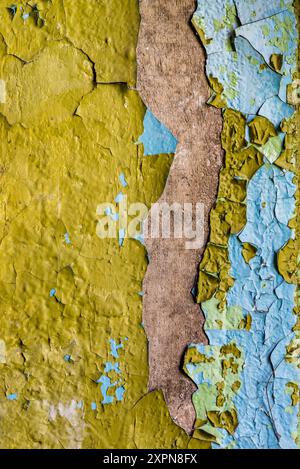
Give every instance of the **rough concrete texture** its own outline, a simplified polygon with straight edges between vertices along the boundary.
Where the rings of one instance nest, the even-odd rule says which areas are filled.
[[[209,212],[216,198],[219,171],[222,163],[222,153],[220,141],[221,121],[220,111],[207,106],[206,102],[209,96],[209,90],[204,71],[205,54],[190,23],[190,19],[196,7],[194,0],[140,0],[140,9],[142,17],[137,55],[138,59],[138,89],[143,99],[157,117],[175,134],[179,141],[176,156],[170,172],[166,187],[160,202],[199,202],[205,205],[205,218],[204,229],[206,242],[209,232]],[[203,331],[203,315],[191,294],[203,250],[185,250],[185,240],[173,239],[147,239],[147,248],[151,260],[144,283],[144,323],[149,342],[149,355],[150,369],[149,386],[151,390],[158,388],[163,390],[171,415],[175,422],[188,431],[192,430],[195,414],[191,399],[196,386],[181,372],[181,361],[186,346],[191,342],[205,343],[207,340]]]

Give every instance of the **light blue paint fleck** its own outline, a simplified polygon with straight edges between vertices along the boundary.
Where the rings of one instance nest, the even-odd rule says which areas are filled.
[[[25,22],[30,16],[30,14],[29,13],[24,13],[22,16],[22,18]]]
[[[92,402],[91,405],[91,409],[93,410],[97,410],[97,404],[94,402]]]
[[[119,246],[122,247],[124,242],[125,236],[126,238],[126,233],[124,229],[120,229],[119,232]]]
[[[121,173],[119,176],[119,180],[122,186],[122,187],[126,188],[128,185],[127,180],[126,182],[126,178],[124,174],[125,173]]]
[[[111,383],[111,382],[110,378],[104,375],[103,374],[99,380],[98,380],[101,385],[100,387],[101,391],[103,397],[102,404],[106,405],[108,404],[112,404],[114,401],[114,397],[112,396],[108,396],[107,393],[110,388],[115,387],[116,383]]]
[[[54,297],[56,294],[56,289],[54,288],[50,290],[50,297]]]
[[[116,390],[116,397],[117,401],[122,401],[125,393],[125,388],[123,386],[119,386]]]
[[[124,194],[121,192],[116,196],[115,201],[118,205],[119,204],[121,203],[124,197]]]
[[[12,401],[17,400],[18,396],[18,394],[16,393],[11,393],[13,394],[9,394],[6,396],[8,400]]]
[[[113,212],[111,207],[107,207],[105,210],[105,213],[108,217],[109,215],[111,219],[116,222],[117,221],[119,220],[119,216],[118,213],[115,213]]]
[[[71,244],[71,242],[70,237],[68,233],[65,233],[64,235],[64,239],[66,243],[67,244]]]
[[[64,357],[64,361],[67,362],[71,362],[72,361],[71,356],[72,355],[66,354]]]
[[[118,350],[124,347],[121,341],[118,345],[114,339],[111,339],[109,340],[111,349],[110,354],[115,358],[119,358],[119,355]]]
[[[171,153],[175,153],[178,142],[172,133],[156,118],[148,108],[144,118],[144,131],[138,142],[144,144],[144,156],[155,155]]]
[[[121,374],[121,371],[119,367],[119,363],[118,362],[113,364],[114,363],[108,362],[106,362],[104,372],[107,373],[108,373],[112,371],[116,372],[117,374]]]

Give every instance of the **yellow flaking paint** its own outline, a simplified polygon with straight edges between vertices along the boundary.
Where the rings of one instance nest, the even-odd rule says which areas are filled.
[[[197,16],[194,15],[191,21],[191,22],[200,38],[201,42],[205,45],[207,45],[211,43],[212,39],[210,38],[206,38],[205,34],[202,28],[201,19]]]
[[[222,146],[225,151],[225,163],[220,175],[217,202],[210,215],[210,242],[205,251],[203,259],[200,265],[200,271],[198,285],[198,303],[202,303],[214,297],[219,300],[218,308],[223,309],[226,304],[226,293],[234,282],[230,275],[230,262],[228,256],[228,240],[230,235],[239,233],[246,224],[246,192],[248,182],[263,163],[263,155],[252,145],[248,145],[245,139],[246,125],[246,119],[240,112],[230,109],[226,109],[223,114],[224,120],[222,134]],[[249,328],[249,321],[241,324],[242,328]],[[267,120],[267,130],[271,124]],[[263,132],[269,132],[263,127]],[[265,124],[265,120],[260,125]]]
[[[247,263],[251,262],[249,261],[254,258],[256,254],[257,250],[254,246],[249,243],[243,243],[243,245],[242,254],[244,259]]]
[[[278,268],[280,273],[283,277],[287,283],[293,283],[295,284],[300,283],[299,268],[299,244],[298,239],[291,239],[285,246],[278,254]]]
[[[265,145],[271,137],[276,137],[277,133],[274,126],[266,117],[257,116],[249,123],[250,137],[250,142],[259,145]]]
[[[281,71],[283,63],[283,55],[281,54],[272,54],[270,58],[270,65],[275,71],[279,73]]]
[[[145,159],[142,146],[135,144],[143,131],[144,106],[137,92],[127,87],[135,84],[135,49],[139,24],[138,2],[134,0],[80,0],[17,2],[18,10],[14,16],[8,9],[8,2],[0,0],[0,78],[6,82],[7,100],[0,104],[1,179],[0,222],[0,291],[1,335],[0,366],[1,448],[139,448],[147,447],[199,448],[203,443],[190,437],[172,422],[161,392],[147,393],[148,372],[147,341],[142,325],[142,299],[139,295],[147,266],[146,250],[138,241],[126,239],[121,249],[117,239],[99,239],[96,233],[98,220],[97,204],[113,202],[120,190],[119,173],[126,174],[128,203],[143,202],[149,207],[162,193],[173,157],[167,154]],[[117,362],[110,354],[109,338],[125,344],[118,358],[125,390],[124,401],[102,406],[103,395],[97,382],[107,361]],[[36,3],[40,13],[21,19],[19,7],[30,13]],[[66,243],[66,233],[71,241]]]

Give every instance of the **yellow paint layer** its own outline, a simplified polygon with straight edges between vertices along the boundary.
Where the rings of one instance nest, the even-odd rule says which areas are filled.
[[[142,325],[142,282],[147,266],[145,247],[136,241],[126,239],[121,248],[117,239],[100,239],[96,233],[98,220],[97,207],[99,203],[113,203],[121,189],[131,202],[143,202],[149,207],[162,194],[173,155],[160,155],[145,159],[142,146],[135,144],[143,131],[144,106],[136,91],[127,88],[135,82],[135,51],[139,22],[138,2],[134,0],[48,1],[16,2],[17,11],[9,10],[7,2],[0,0],[0,78],[6,82],[6,100],[0,104],[0,172],[1,176],[0,223],[0,303],[1,325],[0,358],[0,448],[91,448],[200,447],[198,440],[190,438],[172,422],[162,395],[158,392],[148,395],[147,341]],[[98,382],[107,361],[119,363],[125,392],[123,401],[103,406],[103,394]],[[116,360],[111,354],[109,343],[110,338],[123,345]],[[119,174],[123,172],[129,185],[126,189],[120,188]],[[114,389],[108,389],[108,396],[114,395]],[[109,376],[116,378],[115,370]]]

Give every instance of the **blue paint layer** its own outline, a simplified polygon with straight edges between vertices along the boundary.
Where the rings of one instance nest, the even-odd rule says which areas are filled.
[[[122,386],[121,386],[116,389],[116,397],[117,401],[122,401],[125,393],[125,388]]]
[[[293,5],[293,0],[269,0],[271,1],[263,0],[235,0],[236,5],[239,18],[242,24],[244,24],[270,17],[281,12],[285,10]]]
[[[119,232],[119,246],[121,247],[123,245],[126,234],[125,230],[124,229],[120,229]]]
[[[193,17],[193,21],[197,28],[201,28],[207,40],[207,44],[205,44],[205,48],[208,54],[225,51],[232,50],[230,39],[234,30],[238,27],[239,23],[237,18],[235,5],[233,0],[228,0],[225,2],[222,0],[198,0],[198,4],[197,9]]]
[[[124,197],[124,194],[121,192],[116,196],[115,201],[118,205],[119,204],[121,203]]]
[[[106,362],[104,372],[107,373],[111,372],[112,371],[116,372],[117,374],[121,374],[121,371],[119,367],[119,363],[118,362],[114,364],[110,362]]]
[[[280,86],[279,95],[282,101],[286,101],[287,97],[287,86],[292,83],[292,78],[297,69],[297,51],[298,35],[294,12],[286,10],[271,17],[242,26],[236,30],[236,35],[241,36],[248,40],[251,44],[264,58],[266,63],[269,65],[271,54],[281,54],[283,58],[283,64],[280,72],[283,76]]]
[[[123,346],[122,342],[118,344],[116,342],[114,339],[110,339],[109,342],[110,342],[111,352],[110,352],[113,357],[115,358],[119,358],[119,355],[118,350],[122,348],[123,348]]]
[[[149,109],[146,112],[144,119],[144,131],[138,142],[144,144],[144,155],[155,155],[171,153],[175,153],[177,145],[177,139],[173,135],[152,113]]]
[[[71,242],[70,237],[68,233],[65,233],[64,237],[66,244],[71,244]]]
[[[110,388],[114,388],[116,384],[117,383],[111,383],[111,379],[108,377],[104,375],[102,375],[100,379],[97,382],[101,384],[100,389],[101,387],[101,392],[103,397],[102,404],[106,405],[108,404],[112,404],[114,401],[114,397],[107,394]]]
[[[229,248],[232,276],[236,281],[227,294],[227,307],[241,307],[244,316],[251,314],[252,321],[251,330],[206,330],[212,349],[234,342],[242,352],[245,362],[240,378],[243,385],[233,399],[238,415],[239,424],[234,436],[228,435],[222,430],[223,437],[221,447],[250,448],[296,448],[295,437],[297,433],[299,406],[292,406],[291,396],[287,390],[287,383],[300,383],[300,370],[286,359],[286,348],[295,337],[292,331],[296,321],[293,311],[295,300],[295,286],[286,283],[278,272],[276,261],[278,252],[293,235],[288,225],[295,212],[295,187],[293,183],[294,174],[283,170],[265,161],[264,165],[255,175],[247,188],[247,223],[241,234],[230,237]],[[287,87],[292,81],[296,66],[298,35],[292,0],[234,0],[241,26],[237,29],[231,12],[231,21],[222,19],[227,4],[227,14],[233,2],[216,0],[209,2],[198,0],[197,14],[200,28],[203,19],[205,37],[211,41],[206,47],[208,55],[207,64],[207,76],[217,78],[223,87],[222,95],[228,107],[243,113],[249,122],[257,114],[267,117],[278,129],[283,120],[292,116],[294,109],[286,103]],[[242,255],[242,244],[247,242],[257,247],[256,256],[247,264]],[[269,67],[271,54],[282,54],[283,68],[277,73]],[[197,384],[210,383],[209,379],[205,380],[203,373],[196,373],[196,365],[188,364],[187,369]],[[228,43],[228,36],[238,36],[234,39],[235,53]],[[197,350],[209,356],[209,348],[199,345]],[[261,151],[268,156],[266,145]],[[270,159],[272,163],[277,159],[275,147],[275,156]],[[212,13],[219,6],[221,10]]]
[[[266,66],[265,60],[251,45],[247,40],[242,37],[236,37],[235,42],[236,52],[225,52],[212,54],[208,56],[206,66],[207,76],[217,78],[222,85],[224,89],[222,96],[226,99],[227,107],[237,110],[245,114],[257,114],[259,110],[266,100],[278,94],[280,88],[281,76]]]
[[[278,129],[283,119],[288,119],[292,116],[294,112],[294,108],[281,100],[278,96],[274,96],[266,101],[260,109],[258,115],[265,117],[271,121],[277,129]]]
[[[127,180],[126,182],[126,178],[124,174],[125,173],[121,173],[119,176],[119,180],[122,186],[122,187],[126,188],[128,185]]]
[[[234,401],[239,417],[239,425],[234,436],[235,448],[245,449],[250,448],[297,448],[292,434],[297,432],[299,406],[294,408],[292,412],[286,412],[285,408],[291,405],[291,398],[287,395],[286,386],[289,382],[300,382],[300,371],[284,359],[286,353],[285,348],[293,338],[291,331],[295,323],[295,317],[293,313],[295,289],[293,285],[287,284],[277,271],[276,264],[277,251],[291,238],[291,231],[287,226],[287,222],[295,207],[294,193],[296,189],[292,182],[293,173],[285,172],[273,165],[265,164],[256,174],[249,184],[247,198],[248,222],[241,234],[230,238],[229,250],[232,269],[231,275],[235,278],[235,283],[228,293],[227,298],[228,306],[241,306],[245,314],[250,313],[252,317],[251,331],[222,331],[212,330],[206,331],[211,345],[221,345],[234,341],[245,353],[245,362],[241,377],[242,386]],[[248,265],[244,260],[242,254],[242,242],[249,242],[257,247],[257,254]],[[280,213],[279,220],[274,215]],[[227,446],[227,440],[222,444]],[[285,208],[282,212],[281,205]]]
[[[115,220],[115,222],[119,220],[119,215],[118,213],[114,213],[111,207],[107,207],[105,210],[105,214],[110,217],[114,222]]]

